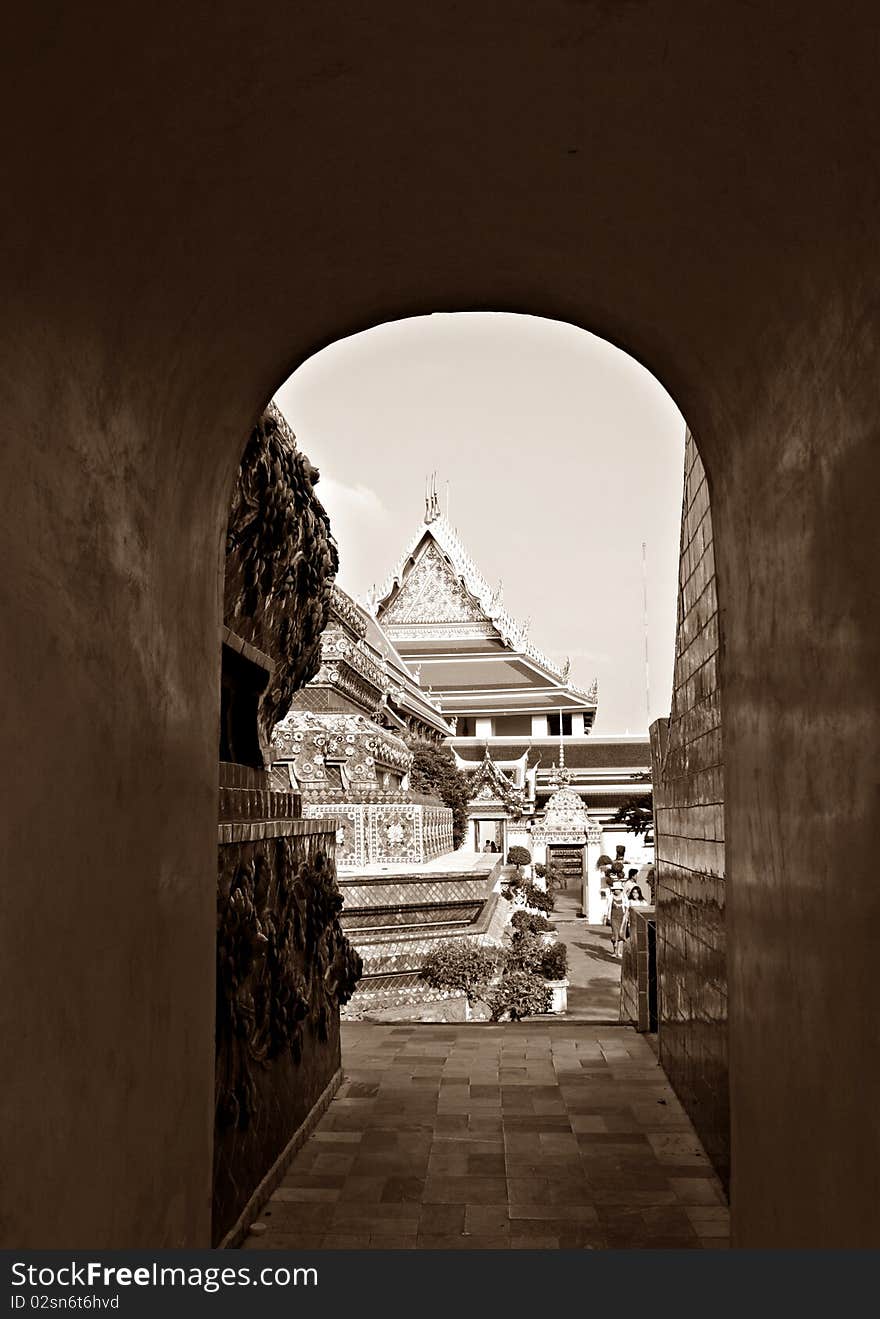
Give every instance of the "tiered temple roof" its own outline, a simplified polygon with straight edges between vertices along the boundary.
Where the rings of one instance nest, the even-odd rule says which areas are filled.
[[[576,711],[583,716],[586,729],[591,725],[597,705],[596,683],[586,692],[569,681],[570,663],[560,665],[529,641],[528,624],[519,623],[503,606],[501,584],[494,590],[476,566],[455,530],[433,502],[397,565],[370,603],[387,637],[410,666],[422,671],[422,683],[438,696],[444,713],[458,716]]]

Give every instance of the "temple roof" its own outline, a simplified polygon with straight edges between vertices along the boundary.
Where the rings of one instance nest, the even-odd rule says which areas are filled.
[[[365,608],[336,586],[333,593],[333,607],[338,616],[345,614],[350,626],[358,632],[364,644],[374,652],[384,666],[387,683],[387,690],[390,701],[405,713],[415,717],[446,738],[450,735],[451,728],[440,712],[438,703],[420,688],[417,680],[377,621]]]
[[[577,770],[581,768],[642,770],[651,767],[650,743],[647,738],[604,739],[595,735],[584,741],[564,740],[566,768]],[[492,752],[498,759],[509,762],[528,754],[530,767],[540,764],[542,769],[550,771],[553,760],[558,759],[559,740],[549,737],[526,739],[491,739]],[[457,756],[463,761],[471,762],[474,766],[481,762],[490,744],[485,738],[456,738],[453,745]]]
[[[595,706],[597,699],[596,683],[588,693],[569,682],[570,663],[559,665],[528,640],[529,625],[519,622],[503,607],[501,584],[493,590],[466,550],[457,532],[439,511],[435,501],[427,510],[425,520],[414,533],[395,568],[371,599],[371,607],[384,628],[442,625],[459,630],[464,637],[483,624],[487,635],[493,635],[506,647],[526,657],[556,685],[585,704]]]

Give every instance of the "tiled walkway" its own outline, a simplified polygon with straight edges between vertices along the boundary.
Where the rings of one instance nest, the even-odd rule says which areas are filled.
[[[543,1021],[532,1024],[420,1025],[404,1026],[352,1023],[343,1026],[344,1085],[258,1219],[257,1235],[247,1237],[245,1249],[296,1248],[701,1248],[727,1245],[727,1212],[719,1184],[647,1041],[629,1028]]]
[[[615,1021],[619,1019],[621,960],[611,953],[610,931],[600,926],[590,926],[576,915],[580,908],[580,893],[572,888],[555,893],[556,908],[551,918],[567,948],[568,960],[568,1017],[581,1021]]]

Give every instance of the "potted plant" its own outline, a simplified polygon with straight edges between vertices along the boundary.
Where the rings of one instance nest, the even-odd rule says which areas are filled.
[[[544,949],[539,965],[539,969],[551,993],[551,1004],[549,1011],[555,1014],[564,1014],[567,1010],[567,949],[564,943],[558,942]]]
[[[497,956],[492,950],[464,940],[451,940],[441,943],[430,953],[420,974],[420,978],[432,988],[445,992],[461,993],[465,999],[465,1020],[470,1020],[473,1008],[478,1000],[487,1000],[487,989],[497,969]]]
[[[518,1021],[525,1017],[548,1012],[552,998],[551,990],[543,977],[522,967],[518,968],[511,966],[505,972],[498,984],[491,989],[487,999],[492,1021],[500,1021],[506,1014],[511,1021]]]

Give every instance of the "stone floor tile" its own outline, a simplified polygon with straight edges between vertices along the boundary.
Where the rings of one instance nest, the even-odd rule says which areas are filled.
[[[366,1203],[377,1203],[381,1201],[387,1178],[381,1176],[351,1175],[346,1178],[340,1191],[339,1201]]]
[[[431,1204],[422,1204],[419,1222],[419,1235],[455,1236],[463,1232],[467,1207],[463,1204]]]
[[[350,1172],[357,1158],[361,1157],[359,1147],[355,1147],[356,1152],[348,1153],[322,1153],[314,1160],[311,1170],[314,1174],[340,1174],[344,1175]]]
[[[548,1182],[541,1178],[528,1178],[524,1179],[507,1177],[507,1194],[511,1205],[518,1204],[543,1204],[549,1202],[548,1193]]]
[[[282,1185],[277,1188],[270,1198],[269,1203],[274,1206],[282,1202],[289,1203],[335,1202],[339,1198],[340,1192],[339,1188]]]
[[[465,1211],[464,1232],[474,1236],[492,1236],[507,1235],[510,1228],[509,1205],[505,1202],[497,1205],[467,1205]]]
[[[284,1177],[280,1185],[282,1187],[309,1187],[340,1188],[346,1180],[345,1174],[318,1174],[307,1172],[289,1171]]]
[[[681,1203],[689,1205],[702,1205],[715,1206],[724,1204],[723,1196],[719,1184],[713,1179],[702,1177],[698,1178],[690,1177],[671,1177],[668,1182]]]
[[[425,1187],[424,1203],[433,1203],[495,1204],[506,1199],[506,1185],[504,1177],[444,1176],[428,1177]]]
[[[242,1244],[242,1249],[249,1250],[303,1250],[324,1248],[324,1243],[326,1238],[324,1234],[286,1233],[269,1233],[259,1236],[248,1236]]]
[[[425,1179],[412,1176],[390,1176],[386,1182],[380,1198],[382,1203],[406,1202],[421,1203],[425,1187]]]
[[[558,1236],[552,1236],[548,1235],[542,1236],[517,1235],[511,1234],[509,1241],[509,1249],[532,1250],[555,1250],[560,1248],[560,1241]]]
[[[506,1172],[504,1154],[482,1154],[476,1153],[467,1155],[467,1174],[475,1176],[504,1177]]]

